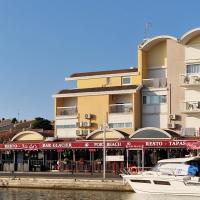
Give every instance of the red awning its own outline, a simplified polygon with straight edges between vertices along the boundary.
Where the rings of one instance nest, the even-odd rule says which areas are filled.
[[[192,142],[187,142],[186,147],[187,149],[196,150],[200,150],[200,141],[194,141]]]
[[[6,144],[2,144],[0,145],[0,149],[11,150],[40,150],[57,149],[55,150],[62,149],[102,149],[103,147],[103,141],[90,141],[85,140],[81,141],[67,141],[57,142],[59,141],[53,142],[42,142],[44,141],[38,142],[14,142]],[[119,140],[115,141],[106,141],[106,148],[110,149],[113,148],[124,148],[128,149],[137,148],[186,148],[195,149],[191,147],[196,147],[196,149],[199,144],[199,150],[200,148],[200,143],[199,141],[197,146],[197,140]]]

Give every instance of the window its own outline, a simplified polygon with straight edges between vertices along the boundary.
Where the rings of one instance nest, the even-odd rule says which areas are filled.
[[[59,129],[73,128],[76,128],[77,127],[76,124],[71,124],[67,125],[57,125],[56,128]]]
[[[159,99],[160,101],[159,96],[154,95],[152,96],[151,97],[151,102],[150,100],[151,104],[159,104],[159,102],[160,104]]]
[[[167,103],[167,100],[166,95],[161,95],[160,98],[160,103]]]
[[[154,184],[161,185],[171,185],[170,182],[166,181],[162,181],[158,180],[160,181],[154,180],[154,182],[153,180]]]
[[[122,77],[122,85],[130,85],[131,83],[131,77],[129,76],[124,76],[126,77]]]
[[[132,128],[132,123],[131,122],[128,122],[124,123],[109,123],[109,128]]]
[[[143,96],[143,103],[144,105],[151,104],[163,104],[167,102],[167,98],[166,95],[152,95],[150,96]]]
[[[133,179],[129,181],[133,182],[142,183],[147,183],[151,184],[151,181],[150,180],[146,180],[142,179],[141,180],[137,179]]]
[[[151,104],[151,96],[143,96],[143,104]]]
[[[187,64],[186,66],[186,70],[187,74],[200,73],[200,64]]]
[[[106,80],[106,85],[110,85],[111,83],[111,77],[107,77]]]

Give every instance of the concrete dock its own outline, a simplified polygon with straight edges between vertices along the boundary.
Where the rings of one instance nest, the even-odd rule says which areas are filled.
[[[101,177],[88,175],[84,175],[62,176],[62,174],[49,173],[37,174],[27,174],[19,173],[12,175],[14,174],[3,173],[5,174],[0,174],[0,187],[13,188],[27,188],[50,189],[57,189],[80,190],[88,190],[111,191],[117,191],[132,192],[132,191],[131,187],[127,184],[123,184],[123,181],[121,177],[115,178],[116,177],[110,178],[112,177],[105,179],[107,180],[102,180]]]

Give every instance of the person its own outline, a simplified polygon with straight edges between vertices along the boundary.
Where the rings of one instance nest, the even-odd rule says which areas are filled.
[[[130,174],[137,174],[138,172],[138,170],[137,166],[135,162],[132,163],[134,164],[130,164],[128,169],[129,171],[130,172],[132,173]]]
[[[57,170],[61,171],[60,170],[61,168],[61,164],[59,159],[57,162]]]
[[[74,174],[76,166],[76,162],[74,161],[72,161],[72,174]]]

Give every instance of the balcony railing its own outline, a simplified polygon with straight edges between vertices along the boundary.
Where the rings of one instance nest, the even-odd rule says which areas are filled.
[[[75,106],[71,106],[73,107],[57,107],[56,116],[73,116],[77,115],[77,107]]]
[[[181,74],[180,77],[180,82],[181,86],[186,86],[184,87],[193,86],[200,86],[200,74]]]
[[[200,101],[186,101],[188,102],[183,102],[182,105],[182,112],[185,113],[200,113]]]
[[[133,111],[133,107],[131,103],[127,103],[125,104],[110,104],[109,107],[109,112],[112,113],[131,113]]]
[[[198,129],[195,128],[195,127],[192,127],[188,128],[182,128],[181,131],[181,136],[185,136],[190,137],[188,136],[193,137],[199,137],[200,135],[200,128]]]
[[[151,79],[143,79],[143,85],[146,87],[159,88],[163,88],[167,87],[167,79],[165,78],[153,78]]]

